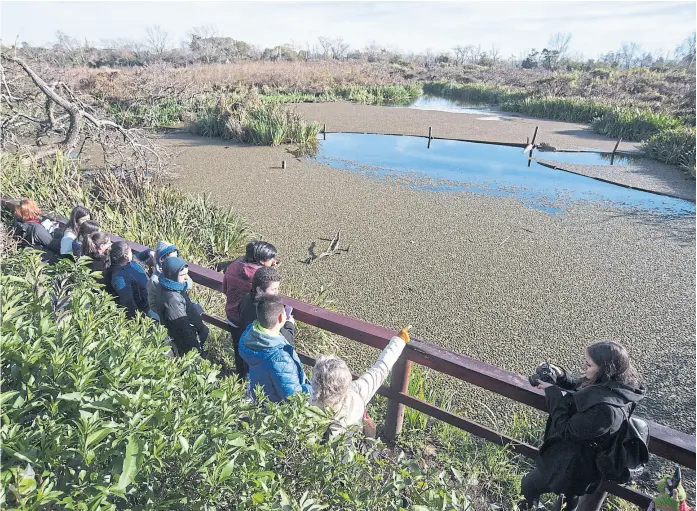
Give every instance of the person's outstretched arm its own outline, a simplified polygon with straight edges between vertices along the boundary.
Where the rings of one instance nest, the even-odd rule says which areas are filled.
[[[402,329],[399,335],[392,338],[380,355],[376,363],[354,382],[357,390],[366,405],[371,400],[379,387],[383,384],[397,360],[401,354],[409,339],[407,329]]]

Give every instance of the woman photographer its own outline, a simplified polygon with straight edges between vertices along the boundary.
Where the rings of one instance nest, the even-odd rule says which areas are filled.
[[[631,407],[645,397],[645,390],[625,348],[617,342],[607,341],[593,344],[586,349],[584,375],[578,380],[571,379],[564,369],[548,364],[541,365],[536,373],[539,378],[531,377],[531,383],[539,385],[539,379],[553,384],[545,388],[547,407],[550,413],[535,468],[522,479],[521,488],[525,500],[519,505],[519,509],[530,510],[538,508],[540,496],[545,493],[554,493],[560,495],[555,509],[561,509],[564,499],[566,504],[565,511],[572,511],[577,508],[579,496],[595,492],[603,478],[596,467],[596,458],[599,453],[610,449],[625,420]],[[566,394],[562,389],[572,391]]]

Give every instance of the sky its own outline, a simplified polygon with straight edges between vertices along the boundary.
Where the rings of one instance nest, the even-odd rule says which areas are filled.
[[[444,51],[459,45],[481,45],[484,51],[496,45],[504,57],[518,56],[532,48],[543,49],[554,32],[572,33],[570,50],[595,59],[599,54],[618,49],[623,42],[638,42],[645,51],[672,50],[696,28],[696,2],[589,1],[519,2],[387,2],[337,1],[295,2],[125,1],[83,2],[11,1],[3,0],[0,4],[0,34],[3,44],[25,41],[33,45],[46,45],[54,42],[57,30],[100,47],[106,41],[122,38],[143,40],[147,27],[157,24],[167,32],[171,47],[178,46],[194,26],[213,25],[220,35],[242,40],[264,48],[292,42],[302,48],[317,43],[318,36],[341,37],[354,48],[362,48],[374,41],[386,48],[407,52]]]

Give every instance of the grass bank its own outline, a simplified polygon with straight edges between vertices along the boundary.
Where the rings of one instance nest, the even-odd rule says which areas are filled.
[[[563,121],[589,124],[593,131],[614,138],[622,137],[626,140],[643,142],[647,156],[662,162],[681,166],[694,172],[695,158],[695,144],[694,127],[686,126],[683,120],[669,114],[653,111],[647,103],[636,106],[628,104],[618,104],[579,97],[553,97],[537,95],[505,86],[474,84],[457,84],[450,82],[426,83],[423,90],[427,93],[464,101],[497,104],[502,110],[521,113],[529,116]]]

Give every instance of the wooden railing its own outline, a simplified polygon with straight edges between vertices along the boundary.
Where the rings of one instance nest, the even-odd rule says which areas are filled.
[[[384,431],[388,439],[395,439],[401,432],[405,405],[409,407],[499,445],[506,445],[514,452],[529,457],[536,457],[537,449],[533,446],[509,437],[471,420],[409,395],[407,391],[412,362],[416,363],[543,411],[546,407],[543,391],[531,386],[525,377],[417,339],[412,339],[393,368],[390,387],[383,385],[378,392],[389,400]],[[294,317],[299,321],[378,349],[383,349],[395,333],[390,329],[353,318],[288,297],[282,297],[285,304],[292,306]],[[649,451],[655,455],[691,469],[695,469],[695,437],[648,420],[651,432]],[[631,488],[604,482],[601,490],[607,491],[644,509],[648,508],[652,500],[650,496]],[[189,274],[196,283],[222,293],[223,274],[190,263]],[[230,327],[224,319],[204,313],[203,320],[228,332]],[[145,246],[111,234],[113,240],[125,240],[136,253],[145,250]],[[312,367],[316,360],[305,354],[298,353],[302,362]],[[4,206],[13,205],[16,201],[2,200]],[[68,219],[57,217],[57,221],[65,225]]]

